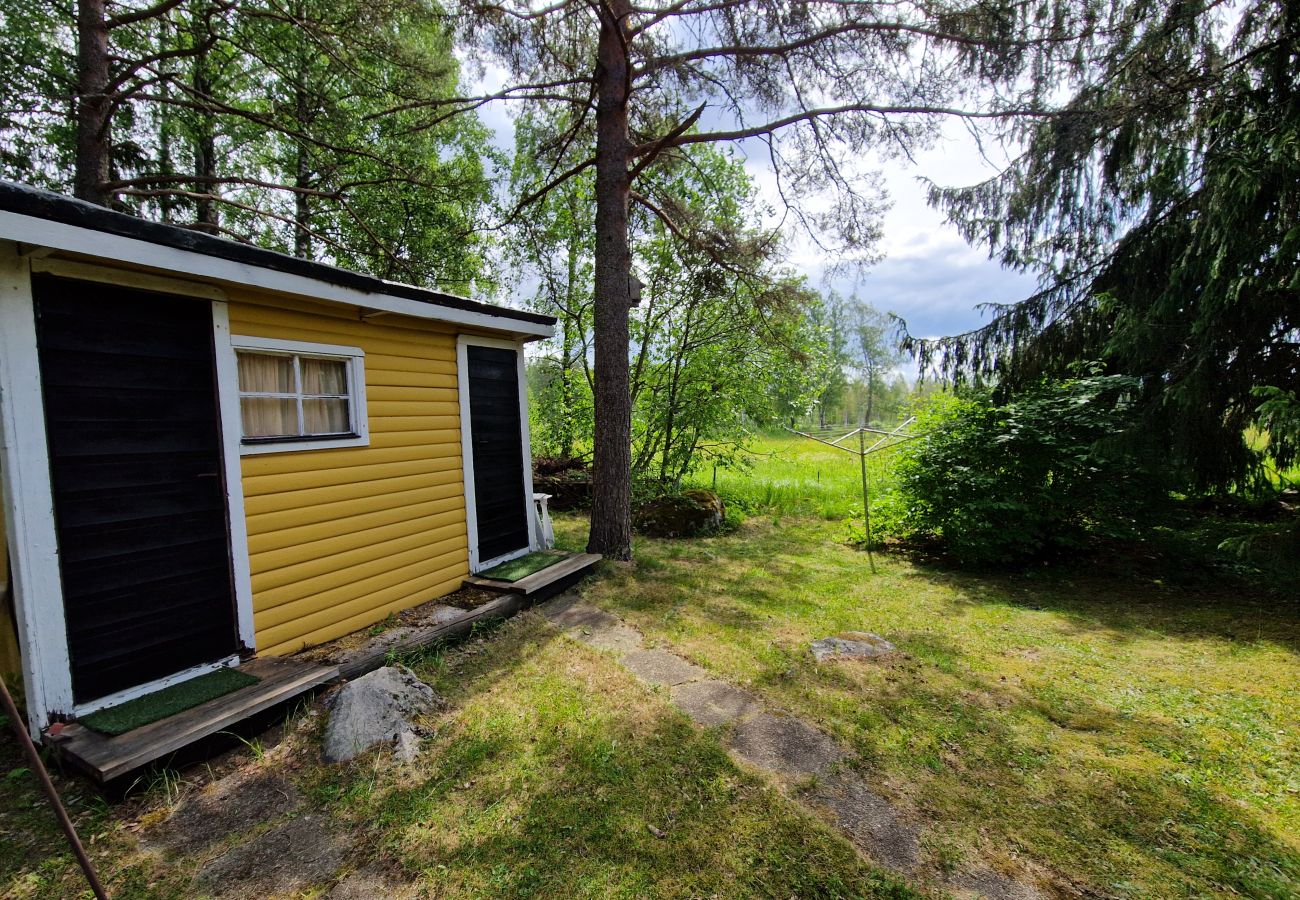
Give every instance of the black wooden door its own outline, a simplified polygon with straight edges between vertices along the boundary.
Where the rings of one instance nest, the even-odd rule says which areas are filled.
[[[473,457],[475,502],[479,561],[486,561],[529,546],[527,504],[532,501],[525,496],[517,356],[514,350],[470,345],[466,347],[470,405],[470,429]]]
[[[38,326],[38,343],[74,698],[79,704],[232,654],[238,645],[229,551],[214,366],[211,309],[208,302],[63,279],[34,278]]]

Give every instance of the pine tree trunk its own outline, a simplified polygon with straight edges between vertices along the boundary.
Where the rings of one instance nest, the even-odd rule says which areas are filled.
[[[75,154],[74,194],[77,198],[103,206],[109,205],[110,196],[105,186],[110,179],[111,163],[110,99],[107,93],[111,78],[108,29],[105,0],[80,0],[77,11],[77,94],[75,108],[76,145]]]
[[[613,0],[601,6],[601,26],[595,75],[598,89],[596,167],[596,219],[594,328],[595,348],[593,498],[588,551],[622,560],[631,559],[631,405],[628,364],[631,256],[628,231],[630,137],[627,110],[628,62],[624,24],[629,11],[629,0]]]
[[[194,145],[194,172],[196,179],[194,186],[195,193],[201,195],[217,194],[216,178],[215,117],[208,109],[198,112]],[[193,58],[192,81],[196,95],[201,98],[211,97],[213,87],[207,50],[202,50]],[[201,196],[196,201],[196,223],[198,230],[213,234],[219,234],[219,211],[215,200]],[[192,20],[192,38],[196,47],[203,47],[207,43],[206,18],[201,14],[204,10],[199,8],[194,11]]]

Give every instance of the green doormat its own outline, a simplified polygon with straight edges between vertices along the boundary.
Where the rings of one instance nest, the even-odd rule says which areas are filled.
[[[147,695],[93,713],[77,720],[84,726],[106,735],[116,736],[162,719],[260,681],[258,677],[226,666],[204,675],[198,676]]]
[[[566,559],[565,555],[551,551],[538,551],[500,564],[489,569],[476,573],[478,577],[510,582],[515,582]]]

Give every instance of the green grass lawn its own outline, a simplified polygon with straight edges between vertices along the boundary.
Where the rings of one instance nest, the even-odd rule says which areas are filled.
[[[776,513],[838,519],[861,516],[862,502],[860,463],[857,456],[801,436],[776,434],[756,437],[738,467],[717,469],[715,486],[714,470],[709,468],[696,472],[689,481],[691,486],[715,488],[726,500],[739,504],[752,513]],[[885,451],[868,456],[869,483],[874,491],[887,482],[893,451]],[[846,443],[854,449],[858,447],[856,436]]]
[[[319,828],[348,835],[350,865],[384,870],[395,883],[414,887],[416,896],[447,898],[641,898],[645,897],[918,898],[913,890],[870,866],[840,836],[767,783],[733,764],[716,733],[700,731],[662,695],[639,683],[610,657],[562,637],[533,612],[456,648],[406,660],[449,704],[423,722],[432,732],[416,762],[404,766],[372,753],[338,768],[321,765],[317,743],[324,716],[294,715],[281,735],[261,738],[231,759],[216,761],[216,774],[265,772],[297,783]],[[176,802],[212,773],[202,767],[156,779],[151,789],[122,805],[109,806],[76,780],[60,779],[66,798],[113,898],[193,898],[205,893],[194,880],[201,856],[169,857],[149,848],[149,836],[159,834]],[[12,740],[0,740],[0,819],[0,898],[64,898],[81,896],[85,884]],[[301,896],[326,897],[329,884],[318,884]]]
[[[1238,582],[1200,586],[1078,571],[1041,569],[1014,576],[981,576],[927,568],[887,555],[873,577],[862,554],[842,544],[843,527],[823,521],[755,518],[731,535],[692,541],[638,540],[636,569],[615,571],[587,588],[585,596],[712,671],[822,726],[857,753],[857,763],[896,801],[935,828],[928,851],[937,865],[975,852],[993,861],[1006,856],[1097,897],[1300,897],[1300,615],[1295,601],[1260,593]],[[902,653],[886,662],[815,664],[807,649],[810,640],[847,630],[872,630],[895,642]],[[578,547],[585,536],[585,521],[567,516],[557,523],[562,542]]]

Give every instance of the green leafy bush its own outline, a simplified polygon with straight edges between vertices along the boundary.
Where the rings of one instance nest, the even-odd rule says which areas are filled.
[[[1041,384],[1004,403],[996,403],[988,393],[936,396],[920,414],[917,429],[927,436],[906,446],[898,465],[896,484],[874,512],[881,531],[899,538],[937,538],[958,561],[977,564],[1000,563],[1079,547],[1089,534],[1129,535],[1166,491],[1156,469],[1140,460],[1159,458],[1139,445],[1132,430],[1131,398],[1138,387],[1137,379],[1120,376],[1093,376]]]

